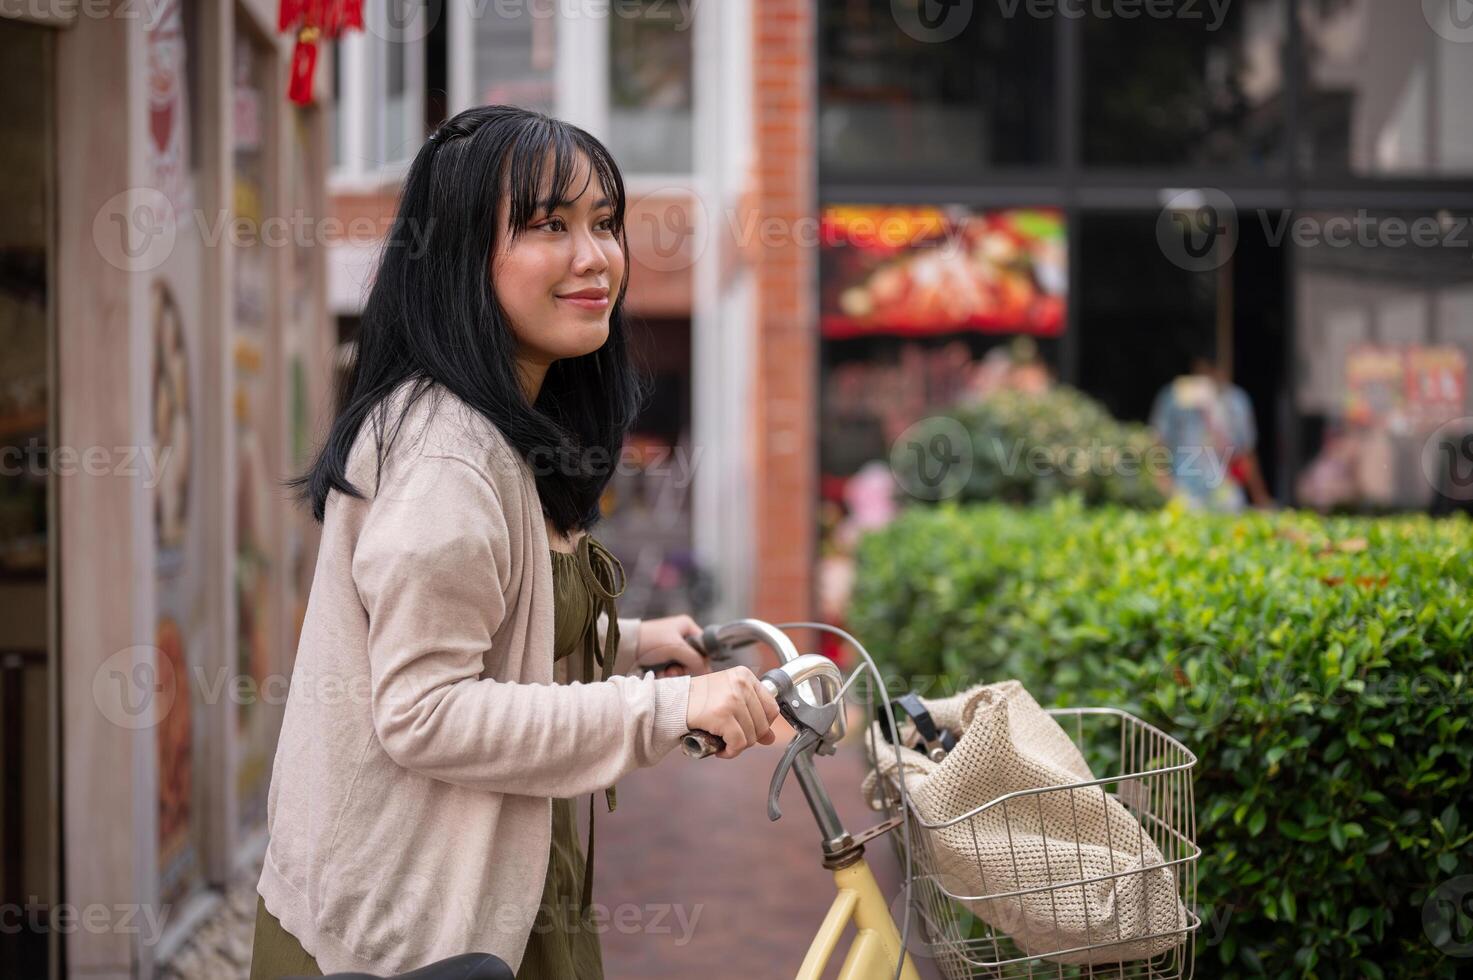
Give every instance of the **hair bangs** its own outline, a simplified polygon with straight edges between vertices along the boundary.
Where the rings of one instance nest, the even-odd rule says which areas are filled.
[[[505,158],[502,179],[498,182],[507,198],[507,224],[513,239],[556,208],[572,204],[596,179],[603,199],[609,202],[615,232],[623,241],[627,196],[616,164],[604,146],[582,132],[546,119],[533,119],[520,129]],[[573,187],[581,172],[583,176],[581,187]]]

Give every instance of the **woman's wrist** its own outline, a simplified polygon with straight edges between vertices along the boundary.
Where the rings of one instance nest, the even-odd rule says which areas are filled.
[[[662,744],[667,740],[673,745],[688,731],[687,718],[691,681],[691,675],[681,675],[670,677],[650,679],[655,691],[655,735]]]

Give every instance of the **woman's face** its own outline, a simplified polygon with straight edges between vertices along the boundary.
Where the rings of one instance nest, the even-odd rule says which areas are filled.
[[[491,281],[498,301],[509,316],[518,344],[518,360],[533,372],[537,382],[553,360],[584,355],[599,349],[609,337],[609,317],[625,274],[625,257],[612,225],[614,211],[583,158],[570,189],[583,189],[575,201],[546,202],[550,190],[544,187],[540,213],[514,241],[509,234],[505,201],[500,211],[496,250],[492,260]]]

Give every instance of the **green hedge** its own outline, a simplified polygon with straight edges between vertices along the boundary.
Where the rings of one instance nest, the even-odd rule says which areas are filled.
[[[1169,458],[1149,427],[1118,421],[1098,402],[1070,386],[1059,385],[1039,394],[1002,389],[981,400],[952,407],[947,414],[925,421],[914,433],[919,444],[928,445],[934,434],[954,432],[958,422],[970,438],[970,466],[951,499],[958,503],[997,502],[1031,504],[1077,494],[1087,503],[1156,508],[1165,502],[1152,472],[1166,471]],[[898,455],[894,461],[902,487],[924,485],[915,468],[934,465],[934,461],[913,455]]]
[[[1473,871],[1473,705],[1467,666],[1473,643],[1473,524],[1464,518],[1321,518],[1301,513],[1231,516],[1110,508],[1090,510],[1068,501],[1030,510],[999,506],[914,508],[860,542],[852,627],[882,664],[923,694],[944,693],[973,682],[1017,677],[1044,703],[1121,705],[1175,734],[1200,756],[1196,787],[1201,860],[1198,971],[1208,975],[1447,977],[1473,960],[1448,957],[1441,948],[1473,937],[1467,918],[1447,924],[1448,904],[1428,901],[1430,889]],[[1439,944],[1424,929],[1424,905],[1432,914]]]

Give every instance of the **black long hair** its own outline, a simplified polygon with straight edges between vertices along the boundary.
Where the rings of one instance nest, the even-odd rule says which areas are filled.
[[[349,453],[366,419],[375,427],[379,469],[410,407],[437,383],[485,417],[533,468],[543,511],[563,535],[594,526],[600,517],[598,503],[646,393],[629,359],[624,306],[629,270],[623,179],[609,151],[585,130],[543,114],[511,106],[491,105],[465,110],[441,125],[421,148],[407,173],[397,214],[360,321],[355,357],[338,393],[336,415],[324,445],[307,472],[293,482],[321,522],[330,490],[362,497],[345,475]],[[529,404],[514,365],[516,343],[508,316],[495,297],[490,271],[503,190],[507,192],[508,226],[513,239],[542,216],[539,187],[550,163],[552,201],[575,199],[582,189],[569,190],[583,158],[613,209],[613,228],[626,257],[625,273],[611,310],[609,338],[596,352],[555,361],[549,368],[534,404]],[[413,385],[397,419],[388,419],[386,397],[405,381]],[[548,460],[579,460],[576,465],[548,465]]]

